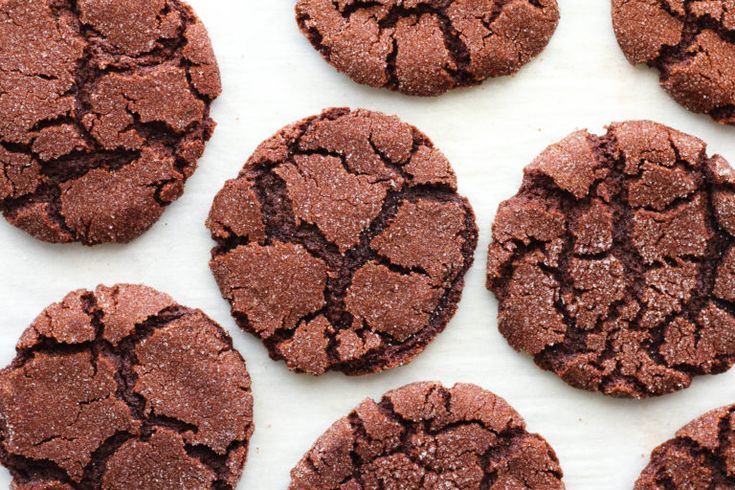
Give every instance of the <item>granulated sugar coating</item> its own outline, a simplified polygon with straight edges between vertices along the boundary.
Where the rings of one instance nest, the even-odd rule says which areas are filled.
[[[503,490],[507,489],[560,490],[564,488],[561,469],[554,451],[541,436],[528,433],[520,415],[502,399],[474,385],[458,384],[449,390],[436,383],[425,382],[409,385],[386,394],[379,403],[367,400],[325,432],[292,472],[291,490],[457,489],[462,490]]]
[[[653,453],[649,464],[642,473],[634,488],[636,490],[699,489],[722,489],[735,488],[735,404],[712,411],[693,421],[677,432],[676,437],[659,446]]]
[[[262,339],[274,360],[284,359],[292,370],[318,375],[334,369],[355,376],[403,365],[420,353],[444,328],[456,310],[464,284],[463,276],[472,264],[478,233],[470,204],[456,192],[456,179],[448,161],[423,133],[393,117],[363,110],[331,109],[287,127],[260,145],[236,179],[228,182],[215,200],[207,223],[217,244],[210,267],[240,326]]]
[[[253,429],[250,379],[244,363],[225,331],[200,311],[177,305],[169,296],[143,286],[118,285],[111,288],[100,286],[93,292],[81,290],[69,294],[62,302],[51,305],[26,330],[17,346],[18,354],[12,365],[0,372],[0,462],[10,470],[15,490],[168,489],[194,490],[235,488],[243,470]]]
[[[573,386],[614,396],[640,398],[665,394],[688,387],[695,375],[720,373],[730,368],[735,360],[735,247],[735,172],[721,156],[707,157],[705,142],[654,122],[640,121],[611,124],[607,135],[599,137],[580,130],[544,151],[525,171],[524,182],[517,196],[499,205],[488,260],[488,286],[499,299],[499,329],[515,349],[531,354],[541,368],[555,372]]]
[[[477,84],[488,78],[513,74],[540,53],[548,43],[559,21],[559,12],[556,0],[380,0],[376,1],[354,0],[298,0],[296,6],[297,21],[302,31],[328,62],[357,82],[375,87],[385,87],[412,95],[439,95],[452,88]]]
[[[615,31],[620,45],[629,61],[634,64],[645,63],[660,70],[661,85],[681,104],[693,112],[707,113],[720,123],[735,125],[735,0],[612,0]]]
[[[1,0],[0,11],[0,208],[8,221],[45,242],[80,242],[90,245],[107,242],[127,242],[141,235],[159,219],[165,207],[182,195],[185,180],[192,175],[215,125],[208,115],[211,101],[220,94],[219,72],[205,28],[188,6],[177,0]]]

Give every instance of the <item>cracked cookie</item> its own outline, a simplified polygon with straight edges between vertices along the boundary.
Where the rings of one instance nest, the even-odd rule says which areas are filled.
[[[633,64],[646,64],[659,70],[661,84],[676,101],[693,112],[706,113],[720,123],[735,125],[735,0],[612,0],[614,29],[619,43],[627,59]]]
[[[250,380],[245,364],[225,331],[200,311],[177,305],[169,296],[144,286],[118,285],[111,288],[100,286],[94,291],[79,290],[45,309],[24,333],[17,346],[17,356],[10,366],[0,372],[0,462],[12,472],[14,490],[171,489],[234,489],[242,473],[253,428]]]
[[[478,84],[488,78],[513,74],[536,56],[546,47],[559,22],[559,12],[556,0],[298,0],[296,4],[297,21],[304,34],[329,63],[358,83],[400,91],[406,94],[428,96],[439,95],[453,88]]]
[[[648,120],[612,124],[604,137],[580,131],[549,147],[527,168],[519,194],[500,205],[495,220],[488,261],[488,287],[499,299],[499,329],[514,349],[531,354],[540,367],[553,372],[575,387],[614,396],[641,398],[665,394],[688,387],[695,375],[722,373],[735,362],[735,172],[721,156],[708,157],[703,141]]]
[[[192,175],[215,126],[209,115],[211,102],[220,94],[219,72],[206,30],[189,6],[177,0],[1,0],[0,5],[0,159],[0,209],[9,222],[41,240],[54,243],[79,242],[89,245],[111,242],[125,243],[141,235],[159,219],[165,207],[182,195],[185,181]]]
[[[262,340],[275,360],[285,360],[290,369],[317,375],[333,370],[356,376],[407,364],[441,332],[455,312],[464,286],[464,275],[471,265],[478,237],[473,212],[467,200],[457,194],[456,177],[448,161],[422,132],[394,117],[364,110],[330,109],[285,128],[259,146],[235,180],[228,181],[214,201],[207,223],[217,244],[210,265],[222,293],[239,325]]]
[[[460,384],[448,389],[436,383],[424,382],[412,384],[386,394],[378,404],[368,398],[346,417],[338,421],[324,433],[291,473],[290,490],[326,490],[429,489],[494,490],[522,488],[532,490],[563,490],[562,471],[554,451],[541,436],[528,433],[523,418],[501,398],[474,385]]]
[[[720,489],[735,488],[735,404],[714,410],[691,422],[677,432],[676,436],[653,451],[649,465],[645,468],[635,486],[634,490],[697,489],[715,488]]]

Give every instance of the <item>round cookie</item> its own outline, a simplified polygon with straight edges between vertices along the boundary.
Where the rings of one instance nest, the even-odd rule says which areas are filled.
[[[660,446],[653,451],[649,465],[644,469],[635,485],[634,490],[699,489],[714,488],[718,489],[735,488],[735,404],[714,410],[691,422],[677,432],[675,437]]]
[[[674,99],[691,111],[708,114],[720,123],[735,125],[735,4],[730,0],[612,0],[613,22],[617,39],[627,59],[633,64],[646,64],[659,70],[661,84]]]
[[[185,181],[192,175],[215,126],[209,116],[211,103],[220,93],[219,73],[207,32],[190,7],[179,0],[0,0],[0,147],[0,209],[9,222],[41,240],[54,243],[79,242],[89,245],[110,242],[125,243],[141,235],[159,219],[165,207],[182,195]]]
[[[449,390],[437,383],[425,382],[412,384],[386,394],[378,404],[368,398],[346,417],[339,420],[326,431],[292,471],[289,490],[360,490],[412,488],[474,490],[496,490],[522,488],[532,490],[563,490],[562,473],[555,452],[541,436],[528,433],[523,418],[501,398],[474,385],[458,384]]]
[[[406,94],[428,96],[439,95],[453,88],[478,84],[488,78],[513,74],[536,56],[546,47],[558,24],[559,12],[556,0],[382,0],[371,2],[356,0],[298,0],[296,4],[297,21],[304,34],[329,63],[358,83],[400,91]]]
[[[200,311],[177,305],[169,296],[143,286],[119,285],[109,288],[100,285],[94,292],[79,290],[45,309],[22,335],[17,347],[17,357],[0,375],[0,462],[12,472],[14,490],[167,489],[234,489],[242,473],[253,428],[253,402],[246,365],[224,330]]]
[[[467,200],[457,194],[456,177],[448,161],[419,130],[393,117],[363,110],[331,109],[287,127],[260,145],[235,180],[230,180],[215,198],[207,224],[217,242],[210,265],[223,295],[231,304],[233,315],[241,327],[262,339],[273,359],[286,361],[290,369],[317,375],[333,369],[351,375],[366,374],[403,365],[420,353],[444,328],[457,309],[464,283],[463,276],[472,263],[478,237],[473,212]]]
[[[708,157],[703,141],[651,121],[635,121],[612,124],[604,137],[580,131],[549,147],[526,170],[520,193],[500,205],[495,220],[488,261],[488,287],[499,299],[499,328],[513,348],[531,354],[541,368],[554,372],[575,387],[615,396],[641,398],[665,394],[688,387],[695,375],[722,373],[735,362],[735,247],[735,172],[721,156]]]

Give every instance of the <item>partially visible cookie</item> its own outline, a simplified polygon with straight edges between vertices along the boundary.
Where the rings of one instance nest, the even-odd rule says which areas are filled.
[[[161,489],[234,489],[242,473],[253,428],[251,382],[244,362],[224,330],[200,311],[177,305],[169,296],[144,286],[118,285],[111,288],[100,286],[93,292],[81,290],[71,293],[61,302],[47,307],[23,334],[17,346],[17,356],[11,365],[0,372],[0,461],[13,475],[13,488],[18,490]]]
[[[449,163],[422,132],[394,117],[363,110],[331,109],[287,127],[260,145],[236,179],[229,181],[215,198],[207,224],[217,242],[210,265],[223,295],[231,304],[233,315],[242,328],[261,338],[275,360],[285,360],[291,370],[320,375],[331,369],[354,375],[370,373],[403,365],[420,353],[445,327],[456,310],[464,284],[463,276],[471,265],[478,235],[472,210],[467,200],[457,194],[456,178]]]
[[[1,0],[0,5],[0,193],[0,210],[9,222],[44,241],[58,243],[78,241],[88,245],[110,242],[125,243],[141,235],[159,219],[166,207],[182,195],[185,182],[193,173],[215,126],[209,115],[211,102],[221,93],[219,71],[206,30],[189,6],[178,0]]]
[[[386,394],[378,404],[368,398],[346,417],[339,420],[326,431],[292,471],[290,490],[428,489],[497,490],[521,488],[531,490],[550,490],[563,489],[562,472],[555,452],[540,435],[527,433],[523,418],[501,398],[474,385],[458,384],[449,390],[437,383],[425,382],[409,385]]]
[[[729,0],[612,0],[613,20],[615,32],[619,43],[628,60],[633,64],[647,64],[659,70],[661,84],[677,102],[694,112],[705,113],[721,123],[735,125],[735,4]]]
[[[410,95],[439,95],[452,88],[478,84],[488,78],[509,75],[516,72],[545,48],[559,23],[559,12],[556,0],[383,0],[368,2],[357,0],[298,0],[296,4],[297,21],[304,34],[329,63],[358,83],[397,90]]]
[[[714,410],[691,422],[677,432],[675,437],[660,446],[653,451],[649,465],[644,469],[635,485],[635,490],[724,489],[735,488],[735,404]]]
[[[531,354],[541,368],[552,371],[576,387],[615,396],[643,398],[685,389],[696,375],[722,373],[735,363],[735,172],[721,156],[708,157],[704,141],[648,120],[612,124],[604,137],[580,131],[547,148],[527,169],[519,194],[498,207],[488,259],[488,287],[499,298],[499,329],[515,349]]]

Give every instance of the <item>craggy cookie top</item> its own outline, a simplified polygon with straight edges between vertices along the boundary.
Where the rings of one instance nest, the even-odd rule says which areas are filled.
[[[658,69],[662,86],[682,105],[695,112],[707,113],[720,123],[735,124],[735,2],[731,0],[613,0],[613,17],[615,31],[620,45],[629,61],[634,64],[645,63]]]
[[[498,208],[488,260],[488,287],[499,297],[499,329],[514,348],[533,355],[539,367],[555,372],[573,386],[620,397],[649,397],[687,388],[695,375],[720,373],[731,367],[735,358],[735,247],[735,172],[721,156],[708,157],[703,141],[653,122],[637,121],[610,125],[607,135],[599,137],[580,130],[545,150],[526,170],[524,182],[518,194]]]
[[[205,28],[188,6],[177,0],[0,0],[0,208],[8,221],[43,241],[59,242],[79,241],[89,245],[107,242],[127,242],[139,236],[158,220],[164,208],[182,194],[185,181],[193,172],[215,125],[208,115],[211,102],[220,92],[219,72]]]
[[[472,262],[478,236],[470,203],[456,193],[456,179],[448,161],[421,132],[393,117],[363,110],[331,109],[287,127],[260,145],[236,179],[228,182],[215,199],[207,223],[217,244],[210,267],[240,326],[261,338],[274,359],[285,359],[290,369],[319,375],[331,369],[354,375],[379,371],[407,363],[443,330],[455,311],[463,286],[463,277]]]
[[[520,415],[502,399],[474,385],[458,384],[449,390],[436,383],[425,382],[412,384],[386,394],[378,404],[368,399],[346,417],[338,421],[324,433],[291,473],[290,490],[339,490],[422,489],[499,490],[521,488],[532,490],[563,489],[562,471],[554,451],[541,436],[528,433]]]
[[[675,438],[658,447],[652,454],[650,463],[642,473],[635,486],[635,490],[700,489],[714,488],[718,489],[735,488],[735,406],[731,405],[712,411],[693,421],[678,431]]]
[[[298,0],[296,5],[297,21],[302,31],[328,62],[357,82],[375,87],[385,87],[412,95],[439,95],[454,87],[478,84],[487,78],[513,74],[541,52],[548,43],[559,21],[559,12],[556,0],[380,0],[376,1],[354,0]]]
[[[9,367],[0,372],[0,461],[11,471],[15,490],[60,489],[234,489],[242,472],[253,427],[250,381],[243,359],[233,348],[229,336],[202,312],[178,305],[168,296],[143,286],[119,285],[111,288],[100,286],[93,292],[80,290],[69,294],[62,302],[51,305],[28,328],[17,345],[18,355]]]

